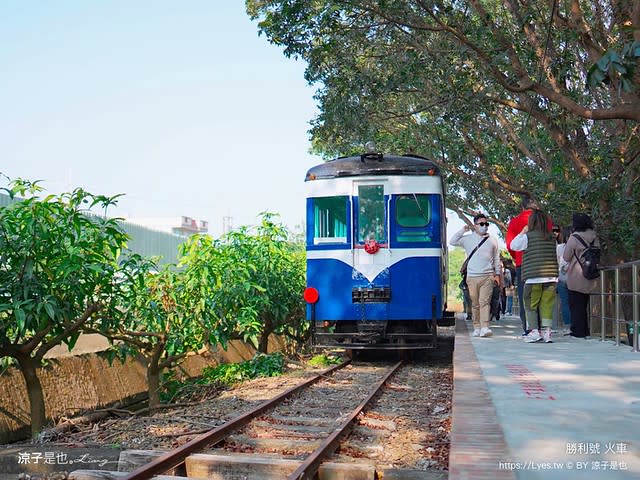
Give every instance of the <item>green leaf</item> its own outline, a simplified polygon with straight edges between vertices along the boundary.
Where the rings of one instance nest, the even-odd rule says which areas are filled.
[[[254,346],[254,348],[258,348],[258,336],[254,334],[248,334],[244,336],[245,343],[246,342],[252,343],[250,344]]]
[[[621,77],[620,82],[621,80],[621,85],[622,89],[626,92],[632,92],[634,87],[633,81],[629,79],[624,77]]]
[[[54,307],[51,303],[47,302],[45,302],[44,305],[46,312],[50,319],[55,321],[55,312]]]
[[[19,307],[15,307],[17,308],[14,308],[14,315],[16,319],[18,330],[21,333],[25,331],[26,327],[26,312]]]
[[[622,59],[619,54],[615,51],[608,51],[606,55],[609,57],[610,62],[615,63],[622,63]]]
[[[616,61],[617,62],[612,62],[611,64],[614,70],[621,74],[626,74],[628,70],[627,69],[623,64]]]
[[[72,351],[75,346],[80,335],[80,332],[76,332],[68,337],[65,341],[68,347],[68,352]]]

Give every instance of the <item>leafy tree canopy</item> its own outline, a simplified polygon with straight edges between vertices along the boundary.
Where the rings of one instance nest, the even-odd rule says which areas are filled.
[[[190,278],[186,276],[184,270],[179,271],[171,264],[158,267],[153,260],[133,255],[122,264],[121,274],[123,279],[120,306],[120,321],[116,323],[102,324],[100,328],[92,330],[105,336],[111,341],[110,355],[123,361],[128,356],[141,356],[146,363],[150,409],[159,406],[162,373],[170,373],[190,353],[194,353],[204,348],[207,338],[206,311],[203,316],[200,306],[208,290],[201,288],[191,289],[189,284]]]
[[[286,55],[307,60],[306,80],[318,86],[319,115],[312,122],[311,135],[315,151],[328,157],[361,151],[365,141],[375,140],[380,151],[418,153],[434,159],[443,169],[449,189],[449,206],[465,215],[483,209],[502,225],[518,211],[521,195],[536,196],[558,223],[568,224],[574,211],[592,213],[609,256],[619,259],[637,258],[640,253],[640,159],[640,43],[640,5],[636,2],[574,0],[567,2],[505,0],[479,1],[406,0],[401,2],[364,0],[246,0],[248,14],[259,21],[259,30],[273,43],[284,46]]]
[[[99,207],[105,209],[116,202],[116,197],[93,195],[80,188],[60,195],[37,196],[42,191],[37,182],[14,180],[6,190],[12,199],[24,198],[0,209],[0,358],[11,358],[17,361],[26,382],[31,404],[32,431],[34,435],[40,431],[46,417],[42,390],[36,371],[48,350],[61,343],[66,343],[71,351],[83,327],[117,321],[120,286],[116,273],[118,269],[117,260],[121,250],[126,246],[127,236],[115,220],[89,214],[90,208]]]
[[[304,251],[300,245],[289,242],[287,229],[277,222],[273,214],[263,212],[259,226],[254,229],[242,227],[217,240],[206,237],[197,237],[185,246],[185,256],[182,263],[188,270],[196,268],[193,272],[205,272],[210,281],[210,292],[203,300],[203,308],[211,312],[211,324],[216,327],[209,332],[215,332],[216,340],[224,345],[227,340],[239,336],[253,343],[261,352],[266,353],[268,336],[272,333],[280,333],[301,341],[306,333],[304,318],[304,304],[301,294],[305,284],[305,262]]]

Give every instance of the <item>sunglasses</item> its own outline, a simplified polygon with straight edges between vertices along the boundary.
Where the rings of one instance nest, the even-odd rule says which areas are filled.
[[[553,229],[552,231],[555,233],[559,233],[561,231],[558,229]]]
[[[483,226],[487,226],[490,224],[487,222],[480,222],[475,225]]]

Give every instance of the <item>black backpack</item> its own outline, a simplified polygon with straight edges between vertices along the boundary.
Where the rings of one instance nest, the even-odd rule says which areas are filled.
[[[575,236],[585,248],[579,259],[574,251],[574,255],[582,269],[583,276],[587,279],[592,280],[600,277],[599,269],[600,257],[600,248],[593,243],[595,243],[595,239],[588,244],[578,235],[574,233]]]

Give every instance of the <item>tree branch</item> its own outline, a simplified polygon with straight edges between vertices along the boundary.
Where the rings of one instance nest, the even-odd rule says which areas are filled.
[[[54,338],[37,349],[37,352],[33,359],[39,362],[49,350],[60,343],[61,341],[77,331],[90,317],[100,309],[100,303],[92,303],[87,307],[82,315],[75,320],[72,324],[67,326],[61,333],[54,337]]]
[[[584,107],[575,102],[571,98],[542,85],[533,85],[532,90],[560,106],[564,108],[571,113],[585,119],[596,120],[611,120],[622,119],[640,122],[640,102],[628,103],[607,108],[594,109]]]
[[[128,336],[135,337],[153,337],[157,338],[161,340],[164,339],[165,335],[166,334],[162,334],[154,332],[139,332],[135,331],[125,330],[123,333]]]
[[[480,170],[488,173],[495,183],[497,183],[502,188],[517,194],[521,194],[526,193],[526,191],[515,186],[514,182],[505,181],[494,172],[491,166],[487,165],[484,150],[480,144],[472,138],[468,133],[464,133],[463,138],[469,147],[476,155],[479,161]]]
[[[528,97],[521,97],[520,99],[524,104],[513,101],[495,97],[488,96],[488,98],[497,103],[507,107],[528,113],[542,125],[574,166],[576,170],[582,177],[587,178],[591,175],[591,169],[569,141],[562,131],[558,127],[554,125],[552,120],[535,106]]]
[[[533,161],[541,167],[545,172],[549,172],[549,163],[547,159],[541,155],[537,155],[529,149],[527,145],[522,140],[520,136],[515,132],[511,123],[507,119],[502,112],[498,111],[495,114],[500,126],[509,139],[520,153]]]
[[[20,350],[24,353],[28,354],[33,351],[42,340],[53,328],[53,323],[48,323],[47,327],[38,332],[29,340],[21,346]]]
[[[143,342],[122,334],[116,334],[108,332],[104,332],[94,328],[89,328],[84,330],[88,333],[92,333],[99,334],[108,339],[112,341],[117,340],[127,344],[131,344],[135,346],[142,351],[148,350],[149,345]]]
[[[165,368],[170,368],[175,365],[175,363],[181,360],[187,356],[187,355],[188,354],[184,353],[182,354],[174,355],[170,356],[158,363],[158,366],[160,370],[164,369]]]

